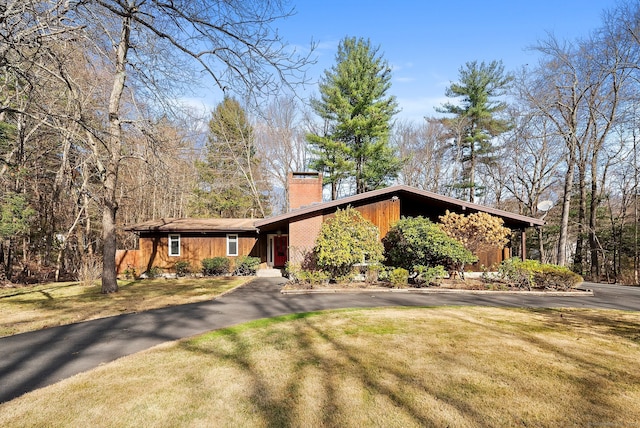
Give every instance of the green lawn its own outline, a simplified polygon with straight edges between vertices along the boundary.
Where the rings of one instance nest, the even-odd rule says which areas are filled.
[[[313,427],[320,426],[343,427],[385,426],[390,427],[636,426],[640,425],[640,313],[602,310],[564,309],[534,310],[469,307],[470,308],[386,308],[367,310],[346,310],[296,315],[257,321],[167,344],[116,361],[0,405],[0,426],[195,427]]]
[[[101,294],[100,285],[82,286],[77,283],[57,283],[15,288],[0,288],[0,337],[55,326],[126,313],[137,312],[162,307],[209,300],[252,279],[248,277],[228,277],[223,278],[192,278],[121,281],[119,292],[107,295]]]

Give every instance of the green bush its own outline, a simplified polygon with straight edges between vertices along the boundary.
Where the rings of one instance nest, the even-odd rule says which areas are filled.
[[[325,283],[329,281],[329,276],[326,272],[320,271],[315,271],[301,270],[298,275],[298,282],[304,284],[317,285]]]
[[[367,264],[364,270],[365,280],[366,284],[373,284],[377,282],[380,278],[380,273],[384,270],[384,266],[380,263]]]
[[[216,257],[212,258],[203,259],[201,263],[203,275],[208,276],[216,276],[228,274],[230,271],[230,260],[225,257]]]
[[[389,282],[396,288],[407,288],[408,286],[409,270],[399,267],[392,270],[389,275]]]
[[[162,275],[162,270],[161,268],[156,266],[152,266],[146,273],[146,277],[149,279],[153,279],[158,277]]]
[[[346,277],[351,274],[353,266],[358,263],[376,263],[381,261],[383,257],[383,248],[378,238],[379,232],[378,228],[369,221],[363,218],[361,214],[353,208],[349,207],[344,210],[337,210],[335,216],[324,222],[316,242],[314,249],[317,265],[320,270],[327,272],[335,279]]]
[[[561,290],[568,290],[576,286],[583,281],[583,278],[578,274],[562,266],[547,264],[542,264],[539,272],[536,272],[534,276],[534,282],[538,288]]]
[[[383,243],[385,251],[386,263],[393,266],[398,266],[415,273],[414,266],[423,266],[427,268],[431,267],[442,266],[448,271],[460,271],[465,264],[476,262],[477,258],[458,241],[450,237],[435,224],[428,219],[421,217],[403,218],[396,223],[385,237]]]
[[[420,287],[424,285],[428,286],[431,285],[439,285],[441,281],[447,274],[446,269],[442,266],[428,267],[419,265],[414,267],[414,271],[416,275],[413,280],[416,285]]]
[[[135,267],[130,266],[126,266],[128,267],[124,270],[123,274],[126,279],[137,279],[137,273]]]
[[[583,278],[566,267],[550,264],[543,264],[536,260],[527,260],[523,261],[518,258],[512,258],[503,262],[499,267],[498,272],[502,279],[510,283],[519,288],[525,288],[529,290],[533,288],[557,290],[568,290],[574,287],[578,284],[583,281]]]
[[[175,273],[176,271],[176,276],[180,277],[184,277],[188,275],[191,271],[191,267],[189,262],[181,260],[182,261],[177,261],[174,265]]]
[[[255,275],[261,261],[259,257],[243,256],[237,259],[234,274],[240,276],[250,276]]]
[[[383,266],[378,272],[378,280],[381,281],[389,281],[390,272],[393,270],[393,267],[389,267],[383,265]]]
[[[300,264],[292,263],[288,262],[286,268],[287,275],[290,281],[298,284],[309,285],[311,289],[313,285],[317,285],[328,282],[330,278],[328,274],[320,270],[313,270],[301,268]]]

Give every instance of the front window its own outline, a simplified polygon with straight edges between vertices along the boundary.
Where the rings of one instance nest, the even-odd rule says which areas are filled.
[[[227,235],[227,256],[237,256],[238,254],[238,235]]]
[[[180,256],[180,235],[174,234],[168,236],[169,257],[170,256]]]

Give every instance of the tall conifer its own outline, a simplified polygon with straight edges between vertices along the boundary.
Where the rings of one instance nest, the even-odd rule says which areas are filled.
[[[459,71],[460,75],[458,83],[452,83],[445,93],[447,97],[460,99],[459,104],[447,103],[437,110],[441,112],[454,114],[453,118],[443,120],[444,124],[459,131],[452,133],[457,147],[461,153],[459,159],[462,164],[462,183],[458,186],[468,189],[469,201],[474,202],[478,186],[476,175],[478,164],[482,163],[489,164],[494,161],[493,155],[495,148],[492,142],[493,138],[508,130],[510,123],[496,116],[507,108],[505,101],[495,100],[505,94],[513,78],[510,74],[505,74],[503,65],[501,61],[493,61],[488,64],[473,61],[465,64]],[[462,123],[462,132],[458,129]]]
[[[266,194],[263,181],[260,179],[259,162],[255,155],[254,137],[252,128],[241,105],[235,99],[226,97],[216,108],[209,123],[209,131],[205,159],[197,164],[199,183],[194,193],[196,197],[191,206],[192,214],[196,216],[233,217],[265,216],[265,206]]]
[[[392,118],[398,111],[395,97],[387,94],[391,84],[391,68],[379,53],[379,47],[372,47],[369,40],[350,38],[344,38],[339,45],[335,64],[330,70],[326,70],[319,86],[320,97],[312,101],[312,107],[325,124],[324,135],[312,134],[307,137],[312,146],[312,151],[316,158],[311,167],[324,172],[326,182],[332,184],[332,198],[336,197],[339,184],[346,179],[353,177],[356,193],[361,193],[386,186],[389,180],[396,177],[402,164],[389,142]]]

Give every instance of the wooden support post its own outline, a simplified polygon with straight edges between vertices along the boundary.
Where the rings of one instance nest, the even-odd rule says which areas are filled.
[[[525,229],[522,229],[521,232],[521,257],[523,261],[526,260],[527,255],[526,252],[526,233]]]

